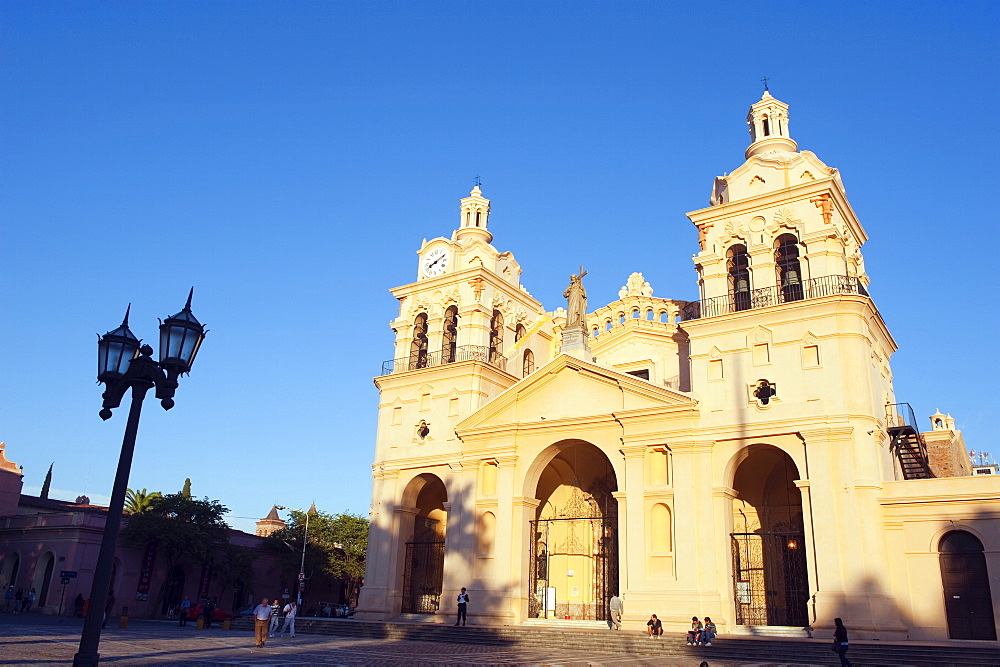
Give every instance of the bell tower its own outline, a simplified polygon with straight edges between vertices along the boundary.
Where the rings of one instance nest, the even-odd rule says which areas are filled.
[[[455,232],[455,240],[460,242],[475,239],[480,239],[487,243],[492,242],[492,235],[488,230],[488,221],[490,210],[490,201],[482,196],[480,185],[477,183],[468,196],[460,201],[460,212],[461,216],[459,229]]]

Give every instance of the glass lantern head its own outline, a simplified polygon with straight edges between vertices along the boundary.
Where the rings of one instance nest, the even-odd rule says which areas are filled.
[[[120,379],[127,371],[130,361],[138,355],[141,342],[128,328],[128,320],[130,309],[129,305],[122,323],[119,327],[99,337],[98,346],[98,381],[108,383]]]
[[[190,309],[193,292],[193,287],[183,310],[161,322],[160,327],[160,366],[169,371],[174,370],[179,374],[189,372],[206,333],[203,325],[195,318]]]

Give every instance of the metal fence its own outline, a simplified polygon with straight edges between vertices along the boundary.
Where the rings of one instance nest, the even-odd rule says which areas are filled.
[[[856,276],[834,275],[808,279],[801,282],[782,286],[775,285],[703,299],[699,302],[691,302],[681,309],[681,319],[686,320],[717,316],[747,310],[757,309],[790,302],[836,295],[856,295],[869,296],[864,284]]]

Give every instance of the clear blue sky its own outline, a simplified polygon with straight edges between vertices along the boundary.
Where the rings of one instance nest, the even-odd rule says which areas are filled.
[[[0,4],[0,304],[0,439],[24,469],[26,492],[36,492],[53,461],[53,497],[108,499],[125,421],[126,409],[101,422],[94,335],[114,328],[131,301],[133,332],[156,345],[156,319],[178,312],[191,285],[195,286],[194,312],[211,330],[191,376],[182,380],[172,412],[147,401],[129,486],[174,493],[191,476],[195,495],[221,499],[244,530],[276,504],[368,513],[377,396],[371,379],[393,352],[390,322],[398,305],[386,289],[414,280],[420,239],[449,235],[457,223],[457,203],[481,174],[497,248],[515,252],[527,288],[553,310],[573,268],[585,264],[592,307],[612,301],[631,271],[642,271],[660,296],[694,300],[697,234],[683,214],[706,205],[714,177],[740,166],[748,139],[744,117],[768,75],[774,96],[790,104],[792,137],[843,174],[849,197],[871,239],[864,249],[873,297],[901,349],[892,359],[898,401],[910,401],[921,419],[939,408],[954,415],[971,448],[995,450],[998,419],[996,271],[998,100],[995,2],[688,3],[646,2],[7,2]]]

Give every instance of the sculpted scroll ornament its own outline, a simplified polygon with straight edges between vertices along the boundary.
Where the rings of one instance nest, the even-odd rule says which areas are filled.
[[[653,295],[653,290],[649,283],[645,281],[642,273],[634,272],[629,277],[625,286],[620,289],[618,294],[621,299],[627,296],[644,296],[649,297]]]
[[[790,229],[794,229],[801,223],[800,219],[796,218],[792,209],[787,207],[779,210],[774,213],[772,221],[772,226],[768,226],[768,231],[773,234],[780,227],[785,227]]]

